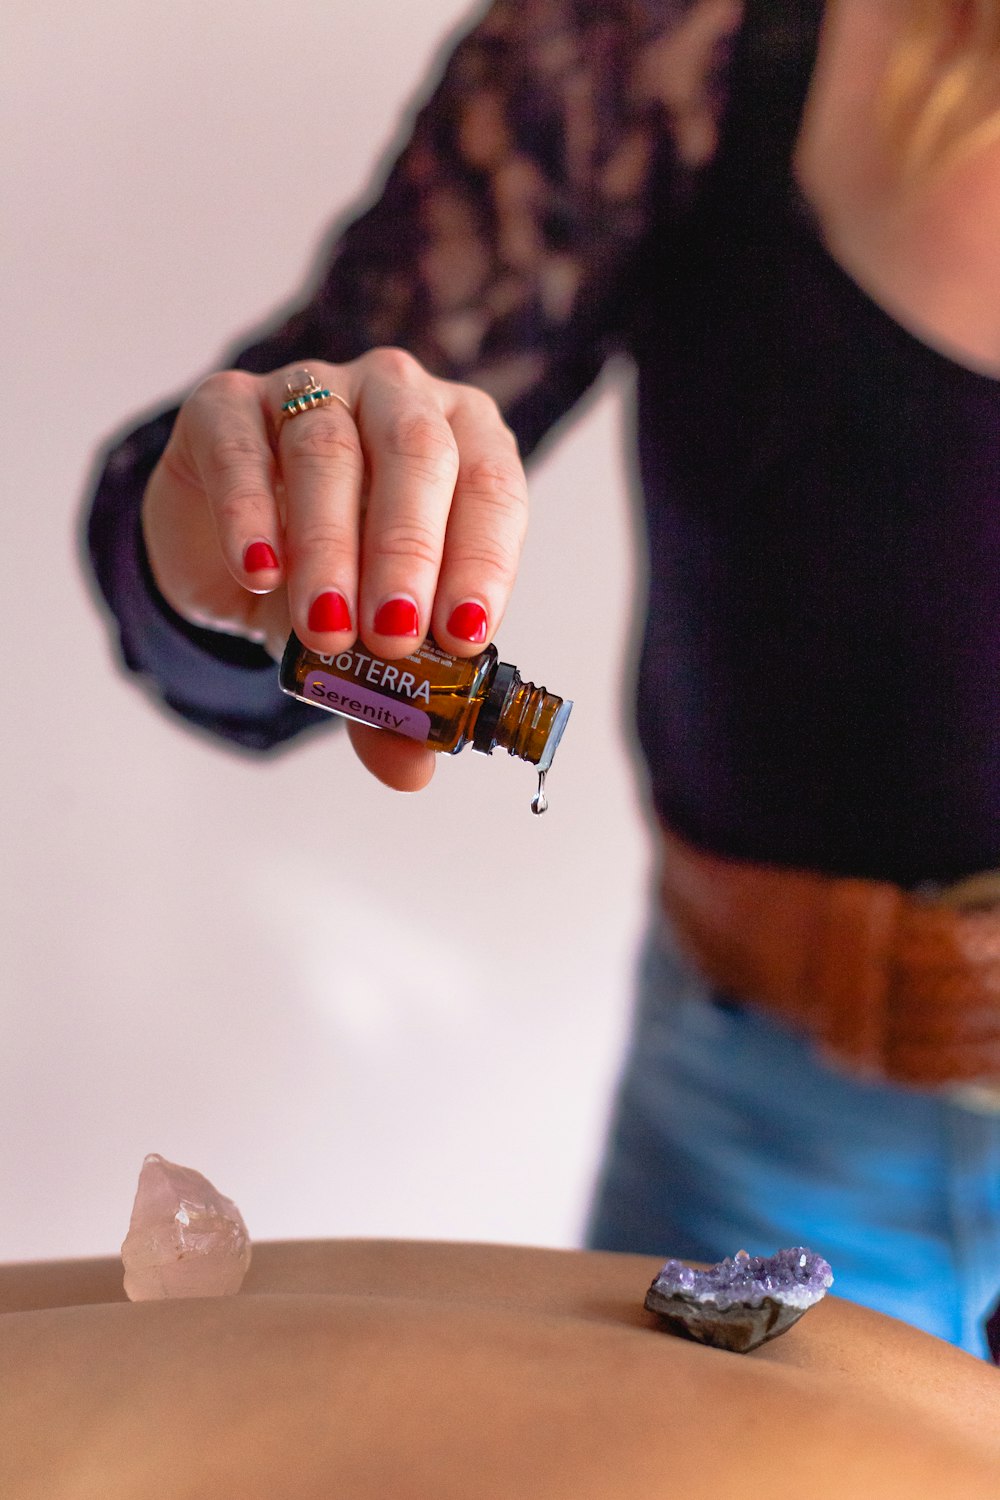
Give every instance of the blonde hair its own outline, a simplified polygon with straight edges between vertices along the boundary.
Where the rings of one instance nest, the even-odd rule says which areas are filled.
[[[893,152],[905,176],[919,175],[950,163],[1000,136],[1000,0],[908,0],[908,11],[885,78],[883,102],[886,124]]]

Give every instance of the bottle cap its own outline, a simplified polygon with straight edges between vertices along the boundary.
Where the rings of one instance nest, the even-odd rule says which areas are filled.
[[[486,698],[478,714],[473,734],[472,745],[475,750],[490,755],[496,744],[496,733],[510,688],[518,677],[517,668],[509,663],[499,662]]]

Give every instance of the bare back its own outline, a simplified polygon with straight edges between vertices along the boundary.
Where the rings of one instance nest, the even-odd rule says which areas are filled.
[[[855,1306],[830,1298],[781,1339],[749,1356],[728,1355],[664,1335],[641,1301],[660,1262],[642,1257],[475,1246],[363,1242],[258,1245],[246,1289],[238,1297],[131,1305],[121,1301],[119,1264],[112,1261],[0,1269],[0,1486],[14,1500],[197,1500],[216,1494],[266,1500],[553,1500],[819,1500],[985,1500],[996,1495],[1000,1464],[1000,1374],[945,1344]]]

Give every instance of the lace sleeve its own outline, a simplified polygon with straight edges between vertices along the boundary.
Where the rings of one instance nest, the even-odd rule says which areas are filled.
[[[342,236],[311,300],[274,332],[235,356],[240,366],[260,371],[312,354],[341,362],[379,344],[405,347],[435,374],[479,385],[497,398],[526,455],[590,383],[618,338],[633,259],[654,210],[649,184],[680,202],[715,148],[723,68],[741,7],[732,0],[498,0],[455,48],[431,97],[417,115],[412,136],[389,173],[376,202]]]
[[[381,344],[405,347],[438,375],[479,385],[495,395],[526,456],[590,384],[620,337],[635,256],[654,215],[682,207],[693,181],[714,152],[729,46],[741,14],[740,0],[496,0],[455,47],[372,205],[337,238],[307,299],[275,328],[240,347],[225,363],[260,372],[315,356],[340,363]],[[168,413],[115,440],[104,456],[87,532],[95,579],[118,625],[123,659],[161,700],[189,720],[255,750],[278,744],[321,718],[281,695],[270,660],[260,648],[184,624],[159,596],[144,558],[139,517],[144,486],[169,436],[174,413]]]

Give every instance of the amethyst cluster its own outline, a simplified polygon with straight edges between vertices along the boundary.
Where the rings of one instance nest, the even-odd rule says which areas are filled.
[[[645,1307],[659,1316],[674,1334],[735,1352],[747,1352],[788,1330],[806,1310],[822,1299],[834,1279],[829,1264],[821,1257],[801,1247],[779,1250],[770,1258],[751,1256],[743,1250],[705,1270],[697,1270],[678,1260],[668,1260],[652,1284],[646,1296]]]

